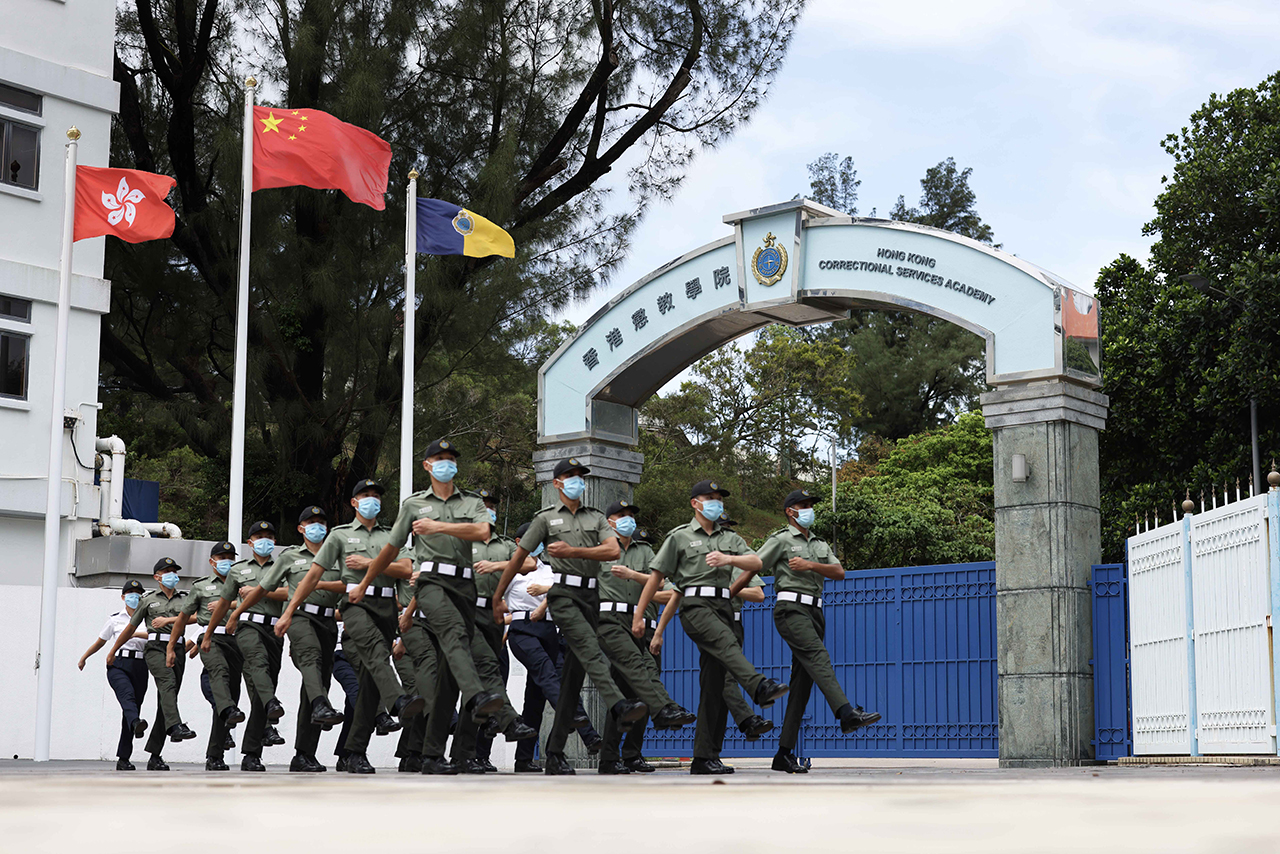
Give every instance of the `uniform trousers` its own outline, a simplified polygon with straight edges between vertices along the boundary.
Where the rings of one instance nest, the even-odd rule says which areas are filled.
[[[744,698],[740,687],[733,677],[726,672],[724,690],[724,700],[729,711],[735,722],[739,725],[754,714],[750,706]],[[735,619],[733,626],[735,637],[740,648],[744,648],[745,640],[745,633],[740,619]]]
[[[466,707],[472,698],[485,692],[485,683],[480,675],[476,658],[475,617],[475,587],[469,580],[429,580],[420,575],[416,596],[420,613],[435,651],[436,663],[436,677],[433,696],[429,709],[422,755],[437,758],[442,757],[454,708],[460,693],[463,700],[463,711],[458,718],[457,733],[474,723]]]
[[[585,677],[589,675],[610,715],[614,706],[625,698],[610,673],[610,665],[601,650],[597,629],[599,617],[599,598],[595,589],[575,588],[556,583],[547,594],[549,610],[565,642],[566,652],[554,722],[546,747],[548,753],[562,754],[572,727],[572,721],[580,702],[580,693]]]
[[[205,756],[221,758],[225,752],[224,746],[227,732],[221,713],[227,708],[238,704],[243,667],[243,659],[236,637],[223,634],[213,634],[209,652],[200,652],[204,672],[202,676],[202,689],[207,676],[210,695],[212,699],[213,713],[209,739]]]
[[[141,707],[146,694],[148,679],[148,671],[144,660],[136,658],[122,658],[118,653],[113,664],[106,668],[107,680],[116,696],[122,711],[122,723],[121,734],[117,749],[117,758],[127,760],[131,757],[134,738],[133,730],[136,723],[141,718]]]
[[[732,608],[726,600],[686,597],[681,606],[680,613],[682,625],[690,639],[698,646],[700,653],[700,696],[695,734],[694,757],[701,759],[718,759],[729,712],[724,699],[726,673],[753,695],[765,678],[746,658],[735,634]]]
[[[290,657],[302,680],[295,737],[295,752],[301,755],[315,757],[322,727],[312,722],[311,706],[316,698],[328,698],[334,663],[334,655],[338,634],[337,624],[333,618],[301,612],[292,621],[286,633],[289,639]]]
[[[497,655],[500,674],[500,679],[506,698],[507,706],[511,705],[510,697],[506,693],[510,670],[510,658],[508,650],[500,640]],[[486,735],[479,735],[476,740],[475,756],[486,762],[490,760],[494,737]]]
[[[275,636],[273,626],[243,620],[238,623],[235,638],[243,658],[243,679],[248,689],[250,704],[249,716],[240,749],[242,754],[261,758],[265,729],[268,723],[265,711],[266,704],[275,697],[275,690],[282,661],[283,641]]]
[[[472,606],[475,627],[470,639],[471,655],[485,692],[499,693],[503,699],[503,706],[495,715],[499,728],[504,729],[519,717],[506,694],[498,655],[501,650],[503,627],[494,623],[491,609]],[[474,720],[464,705],[460,714],[450,758],[455,762],[475,758],[477,750],[478,730],[483,721]],[[425,756],[442,756],[448,731],[447,721],[435,718],[434,710],[428,722],[428,735],[423,750]],[[459,698],[458,685],[445,670],[440,669],[437,682],[437,694],[434,705],[436,710],[451,709]]]
[[[177,700],[185,668],[186,655],[184,651],[176,651],[174,667],[170,668],[166,664],[167,641],[153,640],[147,642],[143,652],[147,668],[156,684],[158,703],[156,718],[145,748],[149,754],[160,755],[163,749],[168,729],[182,722],[178,709]]]
[[[358,605],[349,605],[343,609],[344,628],[343,643],[348,660],[353,664],[358,678],[359,688],[355,704],[354,720],[346,738],[345,749],[349,754],[366,752],[374,729],[377,714],[392,707],[403,690],[391,659],[392,644],[397,630],[397,613],[394,599],[387,597],[365,597]]]
[[[526,725],[540,732],[544,706],[548,702],[554,707],[559,703],[560,683],[564,660],[564,649],[555,624],[545,619],[536,621],[524,619],[511,622],[508,633],[508,641],[512,653],[526,668],[527,676],[521,717]],[[517,742],[515,757],[516,761],[533,761],[538,743],[536,738]],[[589,723],[580,733],[585,740],[593,740],[599,736]],[[585,716],[585,711],[579,698],[575,713]]]
[[[834,713],[850,702],[838,680],[825,643],[825,618],[821,608],[798,603],[777,602],[774,609],[774,621],[780,635],[793,651],[790,678],[790,691],[780,737],[780,747],[791,751],[796,747],[802,721],[813,686],[817,685]]]
[[[401,632],[400,639],[407,652],[400,658],[395,660],[393,648],[393,664],[402,687],[403,692],[408,695],[421,694],[413,654],[409,650],[411,642],[407,636],[421,632],[425,645],[430,649],[430,640],[425,638],[425,629],[411,625],[410,630]],[[426,717],[424,712],[419,712],[412,717],[409,722],[402,726],[394,756],[403,758],[411,754],[420,754],[423,739],[425,735]],[[434,686],[434,671],[431,672],[432,686]]]
[[[346,741],[354,720],[355,704],[359,689],[359,680],[354,668],[342,649],[336,649],[334,656],[333,678],[342,686],[344,694],[344,720],[335,745],[334,755],[343,759],[347,754]]]
[[[651,715],[674,702],[659,679],[660,675],[653,657],[648,651],[648,642],[631,634],[630,616],[604,612],[599,618],[598,631],[599,643],[611,666],[611,672],[622,690],[629,696],[638,697],[648,705]],[[606,722],[601,757],[602,761],[616,761],[622,758],[639,758],[643,740],[643,735],[648,723],[648,717],[636,722],[627,736],[628,746],[626,757],[620,753],[622,734],[611,716]]]

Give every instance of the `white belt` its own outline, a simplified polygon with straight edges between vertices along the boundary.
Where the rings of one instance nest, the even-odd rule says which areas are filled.
[[[735,622],[741,622],[741,611],[734,611],[734,618]]]
[[[389,598],[395,596],[395,589],[390,587],[383,587],[369,586],[365,591],[365,596],[375,598]],[[347,592],[349,593],[356,589],[359,585],[355,583],[347,584]]]
[[[142,651],[134,650],[122,649],[115,654],[119,658],[136,658],[140,659],[144,657]]]
[[[627,603],[610,601],[601,601],[599,604],[599,612],[613,612],[625,614],[634,612],[635,606]]]
[[[492,600],[488,597],[476,597],[476,608],[486,608],[491,606]]]
[[[658,624],[658,620],[648,619],[644,620],[646,627],[650,629],[656,630]]]
[[[309,613],[328,618],[333,616],[335,612],[334,608],[318,606],[313,604],[304,603],[300,606],[304,612]]]
[[[422,561],[420,564],[420,571],[453,577],[460,577],[464,579],[471,579],[473,575],[472,567],[461,567],[451,564],[428,561]]]
[[[277,617],[256,613],[242,613],[241,619],[264,625],[275,626],[278,620]]]
[[[149,632],[147,637],[148,641],[168,641],[170,637],[170,633],[161,633],[152,631],[154,632]]]
[[[217,634],[225,634],[226,630],[225,626],[217,626],[212,629],[212,633]],[[205,630],[208,631],[208,629]]]
[[[822,599],[819,597],[788,591],[784,591],[776,594],[777,601],[789,601],[821,608],[823,604]]]
[[[718,598],[729,599],[730,597],[728,588],[712,586],[696,586],[685,588],[682,593],[682,596],[687,597],[710,598]]]
[[[531,620],[531,611],[518,610],[510,612],[511,620],[514,622],[518,621]],[[552,623],[554,622],[551,617],[549,610],[544,615],[543,622]]]
[[[597,585],[597,579],[593,577],[588,578],[580,575],[554,573],[552,577],[555,584],[563,584],[572,587],[595,589]]]

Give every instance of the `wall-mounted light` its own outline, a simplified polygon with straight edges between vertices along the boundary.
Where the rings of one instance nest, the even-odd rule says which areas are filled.
[[[1011,463],[1012,473],[1012,481],[1016,483],[1025,483],[1028,478],[1028,468],[1026,456],[1023,454],[1013,454]]]

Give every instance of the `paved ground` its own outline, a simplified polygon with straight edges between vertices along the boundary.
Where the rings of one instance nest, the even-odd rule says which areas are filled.
[[[291,852],[423,850],[601,852],[833,851],[866,854],[882,852],[1198,852],[1280,851],[1280,767],[1167,766],[1006,771],[984,761],[819,761],[806,777],[784,777],[755,762],[738,760],[738,773],[727,778],[692,777],[675,769],[622,778],[493,775],[480,778],[432,778],[381,771],[376,776],[209,773],[192,766],[176,766],[173,772],[117,774],[108,763],[0,761],[0,852],[131,852],[156,846],[192,850]],[[157,814],[172,815],[174,836],[164,844],[155,838]]]

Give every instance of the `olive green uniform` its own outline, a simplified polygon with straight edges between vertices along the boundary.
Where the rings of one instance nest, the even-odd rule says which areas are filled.
[[[185,667],[186,656],[185,648],[179,648],[172,669],[166,665],[169,628],[155,629],[152,623],[158,619],[177,616],[185,604],[187,595],[184,591],[176,591],[168,598],[160,589],[144,594],[122,634],[130,638],[144,622],[148,637],[144,650],[144,660],[157,686],[157,717],[145,747],[148,753],[159,756],[162,751],[168,729],[182,722],[177,703]]]
[[[215,572],[196,581],[188,593],[181,612],[189,617],[194,615],[202,631],[196,642],[201,644],[205,635],[210,634],[211,644],[208,652],[201,651],[200,656],[204,669],[209,675],[210,688],[215,706],[206,754],[210,758],[222,758],[225,752],[224,744],[227,732],[222,716],[226,709],[238,703],[243,666],[243,659],[234,635],[227,635],[223,626],[209,627],[212,609],[221,599],[224,577]],[[183,651],[178,647],[176,657],[182,657]]]
[[[391,542],[402,547],[413,536],[413,556],[418,572],[416,595],[418,610],[434,647],[436,658],[436,682],[428,716],[423,755],[434,758],[442,757],[456,697],[460,691],[464,702],[458,725],[458,733],[475,724],[465,704],[487,690],[474,658],[476,591],[472,568],[471,543],[448,534],[417,535],[411,531],[415,520],[428,518],[451,524],[489,523],[488,512],[480,496],[455,488],[444,499],[437,495],[433,487],[413,494],[402,504],[391,534]]]
[[[335,612],[341,594],[316,588],[298,607],[287,631],[290,658],[302,677],[295,737],[295,752],[314,758],[323,727],[311,721],[311,704],[317,698],[328,698],[338,633]],[[305,544],[286,547],[275,559],[271,570],[262,577],[260,583],[264,590],[272,591],[286,584],[290,600],[318,557]],[[320,580],[328,582],[341,580],[341,572],[337,564],[326,565]]]
[[[409,723],[402,727],[395,755],[401,759],[411,754],[421,754],[426,736],[426,726],[427,716],[433,703],[437,676],[437,661],[435,649],[426,628],[425,621],[415,616],[408,629],[400,631],[400,639],[406,650],[405,656],[395,662],[395,667],[406,693],[416,693],[425,700],[424,710],[414,715]],[[397,598],[402,608],[409,607],[414,596],[415,585],[407,579],[397,581]]]
[[[633,541],[622,552],[618,560],[600,562],[598,584],[600,611],[597,633],[600,645],[611,666],[611,671],[621,690],[644,701],[653,715],[673,702],[661,681],[657,662],[647,649],[656,623],[648,615],[657,611],[656,603],[651,603],[646,615],[646,631],[644,637],[636,638],[631,632],[632,619],[643,588],[643,584],[612,576],[611,567],[617,563],[646,575],[655,554],[650,544]],[[626,743],[620,747],[621,734],[611,716],[606,722],[601,755],[601,761],[642,758],[643,735],[648,722],[648,717],[636,722],[626,737]]]
[[[555,574],[553,586],[547,595],[548,609],[567,646],[554,722],[546,744],[547,754],[563,754],[572,725],[585,676],[589,675],[607,709],[611,709],[625,698],[610,672],[610,665],[601,650],[598,633],[600,599],[597,587],[600,565],[596,560],[554,557],[548,554],[547,558]],[[582,505],[574,513],[558,497],[555,505],[543,509],[534,516],[519,545],[531,554],[540,545],[559,541],[576,548],[593,548],[617,536],[602,511]]]
[[[790,524],[786,529],[771,535],[759,552],[763,565],[761,575],[773,575],[775,592],[774,621],[779,633],[792,650],[790,684],[791,688],[780,736],[780,747],[794,751],[812,687],[817,684],[834,713],[850,702],[839,682],[825,644],[825,619],[821,605],[821,596],[826,578],[816,572],[792,570],[789,565],[790,558],[798,557],[820,564],[838,563],[827,542]]]
[[[728,709],[735,722],[739,725],[754,714],[742,694],[741,689],[734,679],[726,673],[724,698]],[[744,646],[745,636],[741,618],[743,603],[742,599],[736,597],[731,600],[734,616],[734,633],[740,647]],[[746,586],[751,587],[762,587],[764,583],[756,574]],[[735,581],[742,575],[742,571],[735,568],[731,578]]]
[[[265,707],[275,696],[275,690],[282,661],[283,641],[274,635],[274,627],[283,609],[283,603],[265,597],[241,614],[236,627],[236,640],[243,658],[243,678],[249,690],[250,712],[240,749],[242,754],[261,758],[262,741],[267,723]],[[256,555],[232,564],[223,585],[221,598],[229,602],[237,600],[240,588],[258,586],[274,567],[273,557],[260,564]]]
[[[402,687],[391,661],[392,642],[397,633],[396,579],[385,574],[376,577],[358,604],[351,604],[345,593],[339,597],[338,608],[343,618],[343,651],[357,673],[359,685],[354,718],[345,747],[349,753],[365,753],[374,728],[374,722],[379,710],[388,710],[402,693]],[[347,568],[346,557],[355,555],[374,559],[392,539],[391,528],[379,523],[368,529],[357,520],[330,529],[314,561],[325,567],[336,566],[348,591],[363,580],[365,571]],[[395,560],[407,556],[402,552]]]
[[[700,649],[700,697],[695,735],[694,757],[700,759],[718,759],[727,720],[727,709],[724,698],[726,673],[753,696],[765,678],[745,657],[734,630],[735,623],[728,593],[733,577],[733,566],[712,567],[705,562],[706,555],[715,550],[730,555],[744,555],[753,553],[739,535],[717,524],[707,533],[696,519],[670,531],[651,564],[651,571],[659,571],[681,593],[680,618],[686,633]]]

